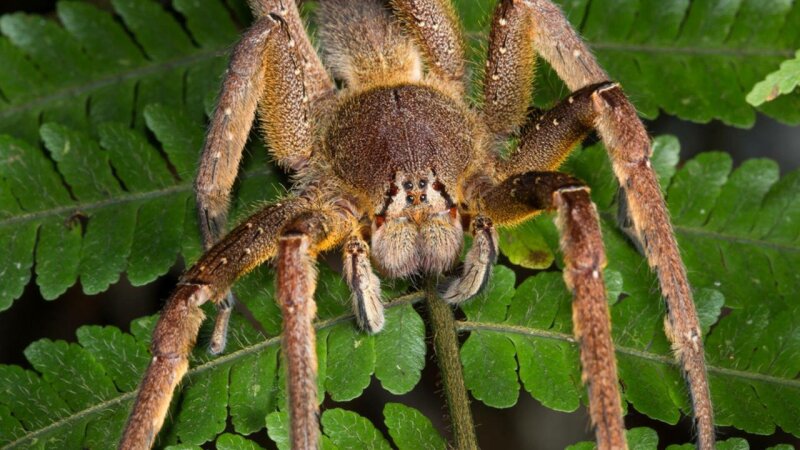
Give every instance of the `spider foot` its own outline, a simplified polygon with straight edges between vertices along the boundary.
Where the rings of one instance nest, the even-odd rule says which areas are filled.
[[[208,348],[208,352],[213,355],[220,355],[224,350],[227,343],[228,327],[231,313],[236,302],[236,298],[230,290],[225,297],[220,302],[217,306],[217,313],[212,334]]]

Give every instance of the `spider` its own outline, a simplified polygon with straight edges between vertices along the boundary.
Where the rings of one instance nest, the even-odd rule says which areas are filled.
[[[315,258],[321,251],[343,248],[343,275],[351,291],[355,318],[364,331],[377,334],[385,324],[378,273],[391,278],[450,275],[440,286],[441,297],[453,305],[469,300],[486,285],[499,250],[496,227],[513,226],[545,210],[556,210],[565,262],[564,279],[574,295],[573,319],[598,447],[604,450],[626,448],[625,431],[602,271],[605,257],[597,213],[584,183],[556,170],[572,150],[593,129],[604,140],[621,187],[624,211],[632,223],[632,232],[657,274],[669,310],[664,324],[689,385],[701,450],[714,447],[713,417],[699,325],[685,271],[650,160],[651,143],[631,103],[601,68],[556,5],[547,0],[500,0],[493,16],[480,104],[468,103],[464,44],[455,10],[448,0],[323,0],[318,6],[319,31],[324,53],[321,60],[309,40],[295,2],[288,0],[249,0],[257,19],[235,46],[206,139],[196,183],[198,210],[206,253],[185,274],[163,310],[152,337],[152,357],[119,447],[126,449],[150,447],[165,418],[172,394],[187,369],[189,356],[204,317],[199,305],[211,300],[219,308],[211,344],[212,353],[222,351],[233,298],[229,290],[236,278],[270,259],[277,265],[277,298],[283,314],[283,351],[286,358],[291,442],[294,449],[314,449],[319,443],[314,320]],[[294,175],[291,195],[252,214],[223,238],[229,196],[247,138],[256,113],[274,160]],[[536,57],[546,59],[573,92],[545,113],[529,113]],[[510,137],[518,138],[518,146],[505,158],[498,148]],[[464,233],[472,233],[472,245],[458,266]]]

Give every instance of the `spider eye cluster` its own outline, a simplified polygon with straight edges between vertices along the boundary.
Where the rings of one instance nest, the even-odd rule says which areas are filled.
[[[423,176],[414,177],[393,183],[387,191],[387,201],[382,211],[377,215],[372,227],[372,257],[377,267],[384,275],[395,278],[401,278],[420,273],[437,274],[447,271],[454,265],[460,253],[463,242],[463,231],[459,215],[442,184],[435,180],[435,176],[432,171]]]

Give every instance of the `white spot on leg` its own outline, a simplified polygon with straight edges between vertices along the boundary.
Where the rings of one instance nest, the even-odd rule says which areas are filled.
[[[593,269],[592,274],[593,279],[598,279],[599,277],[599,272],[598,270],[594,270]]]
[[[582,55],[581,51],[576,49],[576,50],[573,51],[573,56],[577,59],[581,57]]]
[[[492,80],[496,81],[500,79],[500,77],[499,76],[495,74],[496,75],[492,75]]]
[[[554,126],[558,126],[559,124],[558,120],[557,119],[553,119],[553,122],[552,122]]]
[[[229,132],[226,133],[226,138],[228,141],[232,141],[234,138],[233,134]]]
[[[507,48],[505,47],[500,47],[499,50],[500,54],[505,54],[507,52]]]
[[[214,159],[220,159],[221,157],[221,152],[216,152],[213,156]]]
[[[250,248],[246,248],[245,247],[244,252],[246,255],[250,255],[252,253]]]
[[[231,108],[225,108],[224,113],[226,116],[230,116],[232,113],[232,112]]]
[[[501,18],[498,23],[499,23],[500,26],[503,27],[507,25],[507,20],[505,18]]]

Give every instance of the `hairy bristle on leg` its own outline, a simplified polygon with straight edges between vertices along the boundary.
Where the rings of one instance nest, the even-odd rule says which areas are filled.
[[[236,300],[232,292],[228,291],[221,301],[217,305],[217,314],[215,318],[214,325],[208,348],[209,352],[213,355],[221,354],[224,350],[227,344],[227,336],[230,317]]]
[[[188,356],[194,346],[203,315],[200,305],[209,300],[217,302],[238,277],[276,254],[278,231],[290,220],[308,209],[309,199],[301,196],[284,200],[281,204],[267,206],[243,222],[202,256],[181,278],[180,284],[168,301],[155,328],[151,345],[153,358],[143,379],[120,445],[122,449],[137,449],[150,448],[163,423],[173,392],[188,368]]]
[[[463,37],[460,24],[452,2],[448,0],[391,0],[391,4],[404,26],[415,39],[416,44],[422,51],[425,61],[433,73],[445,80],[455,82],[462,90],[465,74],[464,63],[465,55]]]
[[[580,344],[583,379],[588,388],[590,413],[595,429],[598,448],[604,450],[626,449],[625,428],[622,412],[614,347],[611,334],[611,324],[602,271],[606,263],[601,233],[596,209],[590,198],[588,188],[572,187],[557,190],[553,195],[553,202],[558,212],[556,221],[561,233],[561,245],[565,263],[563,275],[566,283],[573,293],[573,319],[575,335]]]
[[[277,260],[277,294],[283,317],[283,351],[286,363],[289,401],[290,433],[290,440],[294,449],[317,449],[319,444],[318,407],[317,402],[317,368],[315,336],[312,324],[316,311],[313,295],[316,284],[316,273],[309,252],[309,240],[307,236],[294,234],[280,238]]]
[[[650,159],[651,148],[649,139],[636,115],[635,109],[626,99],[619,86],[596,93],[594,105],[598,112],[595,126],[609,149],[613,168],[626,195],[628,212],[633,222],[634,232],[645,251],[650,266],[656,271],[667,306],[668,315],[665,320],[665,329],[688,380],[697,428],[698,447],[702,450],[713,450],[715,439],[713,412],[707,376],[702,334],[691,291],[669,217]]]
[[[597,129],[607,148],[616,175],[625,193],[628,210],[634,226],[634,233],[642,245],[650,267],[657,273],[668,310],[667,333],[673,341],[673,348],[689,383],[698,435],[698,445],[701,450],[713,450],[715,438],[713,412],[706,373],[701,332],[691,292],[664,201],[659,188],[655,172],[648,161],[652,146],[635,110],[618,85],[604,82],[609,78],[556,4],[549,0],[502,0],[504,5],[530,17],[535,26],[531,26],[530,35],[536,52],[547,61],[569,88],[574,91],[593,84],[599,85],[591,97],[594,110],[591,126]],[[560,122],[551,126],[558,127],[564,126]]]
[[[211,293],[208,285],[180,285],[169,299],[154,329],[151,347],[153,357],[138,390],[133,411],[128,420],[118,448],[122,450],[138,450],[151,447],[165,419],[174,390],[188,369],[188,356],[194,346],[204,315],[199,306],[209,299]]]
[[[381,300],[380,280],[374,273],[369,260],[369,246],[360,236],[352,235],[344,246],[343,265],[344,277],[351,291],[351,300],[355,317],[360,327],[370,333],[376,333],[382,330],[385,321],[383,304]]]
[[[475,296],[486,286],[491,275],[493,265],[496,263],[498,252],[498,234],[491,221],[488,217],[479,215],[473,219],[472,233],[473,237],[473,243],[465,258],[464,264],[460,275],[453,279],[448,281],[441,290],[442,299],[451,304],[457,304],[465,301]]]

